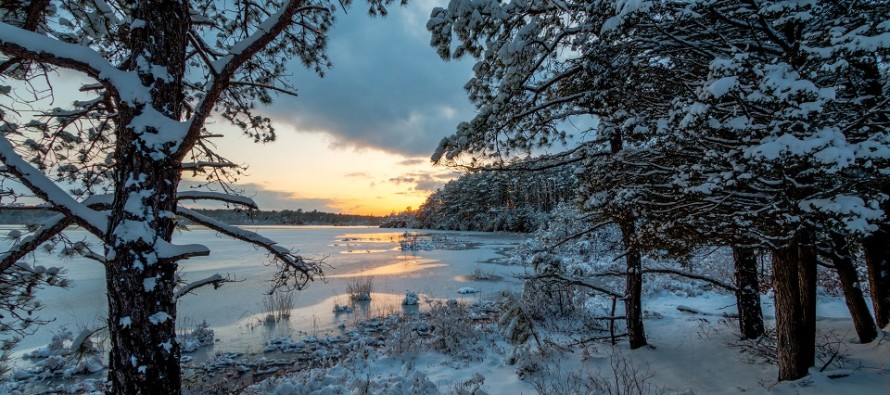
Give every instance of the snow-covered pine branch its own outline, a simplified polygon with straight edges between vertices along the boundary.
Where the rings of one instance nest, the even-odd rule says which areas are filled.
[[[191,200],[195,201],[204,200],[213,200],[243,206],[250,209],[259,209],[253,199],[244,196],[240,196],[232,194],[208,191],[179,191],[177,194],[177,200]]]
[[[136,73],[121,70],[111,64],[100,54],[85,46],[68,43],[4,23],[0,23],[0,51],[8,55],[27,60],[75,70],[90,76],[99,82],[121,100],[132,104],[145,103],[150,99],[149,91],[141,83]]]
[[[17,261],[33,251],[42,244],[61,232],[66,228],[71,225],[73,221],[67,215],[55,215],[40,224],[38,229],[23,238],[9,249],[1,254],[2,258],[0,261],[0,273],[3,273]]]
[[[224,277],[217,273],[208,277],[185,284],[176,289],[173,298],[178,299],[186,295],[199,288],[206,286],[212,286],[216,289],[220,288],[224,283],[235,282],[232,278]]]
[[[51,204],[69,218],[99,237],[103,236],[108,229],[107,216],[89,208],[76,200],[45,175],[20,157],[6,138],[0,138],[0,159],[5,165],[7,171],[11,173],[36,196]]]
[[[181,216],[225,235],[251,244],[267,251],[280,265],[281,276],[275,279],[274,290],[282,287],[290,289],[302,289],[310,282],[323,275],[320,266],[311,262],[307,262],[300,256],[293,253],[285,247],[281,246],[276,242],[254,232],[248,231],[235,226],[229,225],[197,212],[183,207],[179,207],[177,213]],[[289,276],[289,272],[297,275]]]

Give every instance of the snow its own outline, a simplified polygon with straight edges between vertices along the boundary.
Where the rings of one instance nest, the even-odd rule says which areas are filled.
[[[141,142],[148,151],[146,153],[156,160],[162,160],[168,155],[176,151],[181,143],[185,138],[191,126],[191,120],[183,122],[178,120],[171,119],[150,106],[145,106],[137,116],[133,117],[129,126],[132,127],[137,137],[137,141]]]
[[[67,193],[58,185],[16,153],[10,142],[5,138],[0,138],[0,159],[8,169],[15,169],[20,176],[22,181],[39,196],[45,195],[46,200],[55,206],[63,208],[94,228],[103,231],[107,228],[108,219],[105,214],[90,209]],[[10,26],[0,23],[0,38],[3,38],[3,30]]]
[[[165,322],[170,319],[171,319],[171,317],[168,313],[164,312],[158,312],[149,316],[149,320],[152,324],[157,325]]]
[[[715,98],[719,98],[726,94],[738,84],[738,77],[734,76],[728,76],[716,80],[710,83],[707,88],[708,92]]]
[[[248,197],[235,195],[224,193],[208,191],[199,191],[194,190],[190,191],[181,191],[177,192],[177,200],[192,200],[196,201],[201,200],[214,200],[233,203],[252,208],[256,208],[257,206],[253,199]]]
[[[142,85],[137,74],[133,72],[122,71],[110,64],[103,56],[86,46],[66,43],[40,34],[18,28],[4,22],[0,27],[0,41],[18,46],[40,54],[46,54],[61,58],[70,59],[75,62],[80,63],[91,69],[95,76],[101,80],[109,83],[115,87],[118,95],[123,102],[135,105],[150,102],[151,98],[149,89]]]
[[[723,314],[733,312],[734,295],[705,290],[688,282],[646,277],[648,294],[644,298],[646,331],[653,347],[630,351],[622,340],[614,348],[606,342],[566,348],[552,347],[543,355],[532,346],[516,346],[507,342],[493,322],[502,309],[494,300],[501,291],[522,287],[511,275],[525,269],[490,263],[498,249],[517,245],[519,236],[437,232],[478,245],[471,249],[417,251],[417,258],[398,250],[401,232],[386,232],[375,229],[309,227],[301,228],[261,227],[259,231],[306,252],[331,256],[332,273],[355,273],[397,263],[408,267],[423,259],[439,260],[444,265],[411,272],[374,276],[374,287],[390,296],[375,292],[370,307],[357,304],[352,312],[332,313],[334,303],[347,301],[346,295],[329,296],[345,289],[350,277],[333,277],[300,293],[290,321],[269,328],[257,320],[263,313],[257,307],[266,288],[265,275],[274,273],[274,269],[244,263],[261,259],[263,254],[215,236],[213,231],[199,228],[182,236],[185,241],[205,243],[220,254],[213,259],[198,259],[185,266],[184,279],[195,284],[217,272],[231,272],[246,281],[220,293],[208,290],[183,299],[179,308],[180,317],[208,318],[187,335],[176,337],[183,352],[196,352],[181,360],[185,370],[199,375],[208,372],[269,372],[277,376],[250,387],[248,394],[301,393],[311,394],[348,393],[368,387],[373,394],[399,394],[414,390],[427,394],[456,393],[456,388],[483,390],[489,394],[536,393],[533,382],[612,372],[612,361],[622,358],[633,366],[648,367],[655,385],[669,393],[733,393],[774,394],[797,393],[831,394],[835,393],[880,394],[890,383],[890,378],[881,367],[890,365],[890,346],[885,337],[867,345],[854,344],[852,327],[842,298],[823,296],[818,300],[819,330],[835,333],[849,351],[845,366],[814,373],[801,381],[776,384],[776,367],[739,348],[734,321]],[[441,311],[463,311],[454,316],[430,313],[430,303],[420,302],[420,306],[401,306],[406,296],[413,294],[418,299],[449,298],[462,280],[456,280],[478,266],[504,280],[472,283],[481,291],[463,302],[441,303]],[[75,289],[47,301],[50,314],[65,310],[60,301],[87,290],[86,301],[102,297],[104,280],[98,267],[93,278],[79,277]],[[344,238],[367,249],[384,251],[372,254],[341,254]],[[460,334],[448,348],[442,347],[435,328],[451,329]],[[595,314],[608,314],[609,299],[593,299],[586,307]],[[537,329],[545,341],[566,342],[564,336],[544,326]],[[572,253],[559,257],[580,270],[584,262]],[[762,297],[767,323],[773,319],[770,296]],[[598,257],[600,246],[594,243],[576,247]],[[307,368],[294,371],[289,367],[307,360]],[[89,265],[76,275],[85,277],[91,271]],[[405,289],[423,290],[424,296],[414,292],[405,293]],[[220,304],[220,296],[237,302]],[[611,263],[612,256],[602,255],[601,260]],[[384,312],[388,303],[395,316]],[[75,310],[80,317],[93,315]],[[466,304],[478,298],[480,303]]]
[[[157,277],[152,277],[148,278],[143,279],[143,288],[145,292],[149,292],[154,290],[156,286],[157,281]]]

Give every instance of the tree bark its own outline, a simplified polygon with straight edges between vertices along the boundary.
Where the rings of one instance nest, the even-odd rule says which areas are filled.
[[[816,335],[816,299],[817,291],[816,287],[817,267],[817,251],[813,234],[809,231],[802,231],[799,237],[797,269],[799,274],[798,279],[799,283],[803,329],[798,335],[803,345],[803,362],[807,367],[814,366],[816,361],[815,349]]]
[[[890,222],[886,219],[879,226],[878,230],[864,239],[862,243],[868,275],[871,297],[875,313],[875,320],[878,328],[885,328],[890,322]],[[890,216],[890,201],[885,201],[881,206],[885,214]]]
[[[133,7],[133,18],[145,21],[143,27],[133,29],[129,44],[134,57],[130,67],[139,74],[142,84],[151,87],[151,103],[118,103],[119,116],[116,127],[115,182],[115,196],[109,219],[109,230],[105,238],[107,264],[106,277],[109,308],[108,325],[112,347],[109,358],[109,378],[113,394],[181,394],[180,352],[175,333],[176,301],[174,294],[177,265],[175,259],[167,257],[159,247],[170,241],[175,227],[176,191],[181,176],[179,160],[173,154],[177,147],[172,144],[155,142],[171,131],[158,129],[150,124],[170,125],[160,117],[179,122],[183,109],[184,88],[183,83],[187,37],[190,21],[188,2],[158,0],[136,2]],[[134,118],[147,111],[154,111],[147,121],[133,122]]]
[[[641,255],[633,239],[636,231],[635,225],[632,219],[626,219],[618,223],[621,229],[623,244],[626,251],[626,265],[627,269],[626,282],[625,302],[626,320],[628,337],[631,349],[636,349],[647,345],[642,316],[642,303],[641,299],[643,283]]]
[[[805,321],[804,304],[801,297],[800,271],[798,267],[800,263],[799,250],[796,242],[788,246],[772,250],[773,272],[773,282],[775,302],[777,354],[780,381],[796,380],[805,376],[811,365],[807,362],[809,353],[807,349],[814,348],[814,344],[806,341],[809,337],[804,333],[812,328],[807,328]]]
[[[858,336],[861,343],[869,343],[877,337],[875,322],[869,310],[861,288],[856,268],[846,238],[837,232],[831,232],[831,250],[829,254],[837,272],[846,303],[850,312]]]
[[[733,252],[735,267],[735,273],[736,293],[741,339],[756,339],[764,334],[764,325],[760,301],[759,283],[756,256],[751,248],[734,247]]]

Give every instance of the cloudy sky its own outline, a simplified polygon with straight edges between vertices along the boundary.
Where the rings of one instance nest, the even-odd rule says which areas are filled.
[[[265,209],[297,208],[352,213],[383,214],[418,206],[428,194],[456,175],[451,169],[430,166],[429,158],[439,140],[453,131],[457,123],[472,117],[473,109],[462,88],[471,75],[471,62],[443,62],[429,44],[430,36],[424,27],[432,8],[446,5],[448,0],[418,0],[405,7],[392,6],[388,18],[369,18],[360,1],[345,14],[341,11],[330,36],[328,55],[335,66],[322,78],[295,65],[291,70],[299,97],[280,96],[272,106],[263,110],[276,124],[278,141],[268,144],[255,144],[220,122],[216,126],[232,136],[218,141],[220,151],[236,162],[249,165],[249,175],[241,178],[242,187]]]

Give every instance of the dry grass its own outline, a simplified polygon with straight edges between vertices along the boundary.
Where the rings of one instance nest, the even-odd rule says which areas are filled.
[[[263,310],[266,312],[265,323],[274,323],[289,319],[291,310],[295,307],[295,296],[293,292],[277,292],[265,297],[263,301]]]
[[[347,283],[346,292],[353,302],[362,301],[367,301],[371,300],[371,294],[373,290],[373,283],[371,277],[365,277],[361,278],[354,278],[348,285]]]

